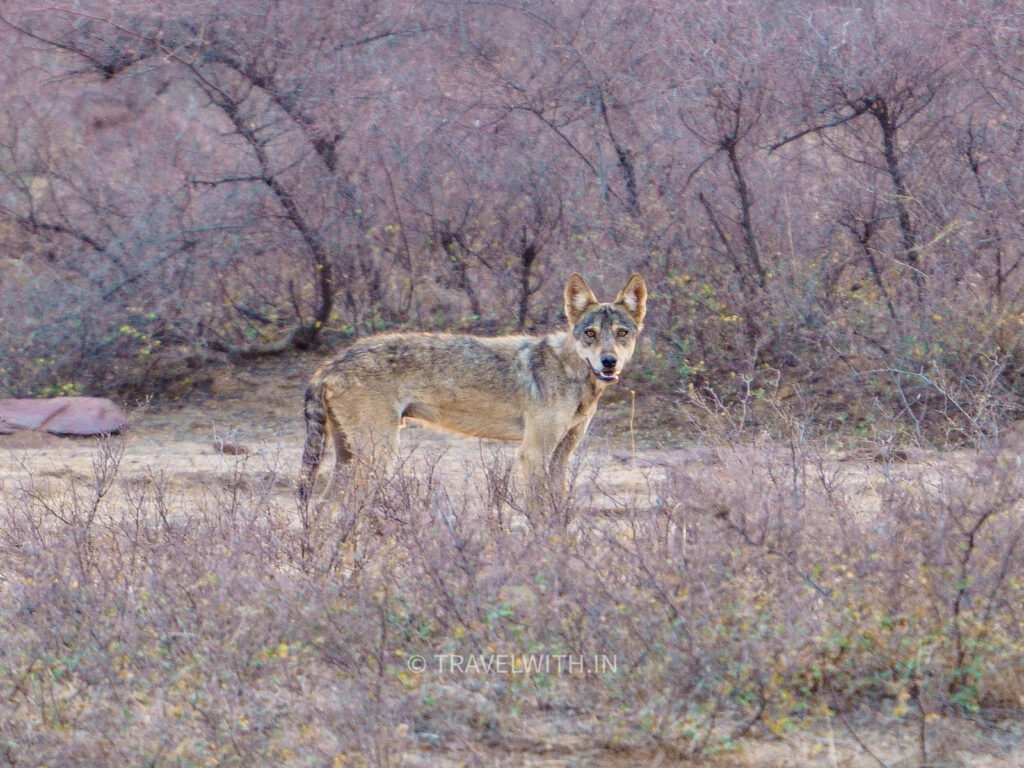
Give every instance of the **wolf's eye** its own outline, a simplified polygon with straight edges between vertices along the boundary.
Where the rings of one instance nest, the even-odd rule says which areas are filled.
[[[589,339],[594,339],[597,335],[595,329],[587,329],[584,333],[585,337]]]
[[[618,337],[621,337],[619,338],[625,337],[629,335],[629,331],[626,329],[619,329],[617,333]]]

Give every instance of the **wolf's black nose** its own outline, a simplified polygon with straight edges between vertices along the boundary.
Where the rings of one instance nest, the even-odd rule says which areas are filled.
[[[602,355],[600,359],[602,365],[605,370],[611,370],[615,368],[617,362],[617,358],[613,355]]]

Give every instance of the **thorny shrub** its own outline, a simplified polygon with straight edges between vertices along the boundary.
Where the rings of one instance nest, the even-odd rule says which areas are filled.
[[[564,280],[579,269],[603,295],[635,269],[645,275],[652,296],[636,367],[661,394],[711,388],[731,406],[750,389],[800,389],[817,402],[821,424],[841,423],[875,438],[896,426],[915,438],[959,445],[990,437],[1024,412],[1024,186],[1021,182],[1024,63],[1017,34],[1020,12],[1005,1],[694,3],[665,12],[642,12],[625,0],[570,4],[381,1],[369,5],[347,1],[185,0],[54,0],[42,6],[8,2],[0,11],[0,184],[0,394],[18,397],[77,393],[145,396],[200,386],[211,361],[304,350],[387,329],[521,331],[559,329]]]
[[[0,485],[0,757],[9,765],[400,765],[411,751],[455,751],[474,743],[510,754],[543,746],[536,724],[554,720],[567,738],[599,748],[700,757],[735,748],[745,735],[783,734],[804,724],[839,718],[855,733],[869,716],[919,729],[923,763],[935,749],[930,733],[938,716],[1019,714],[1024,693],[1023,482],[1017,460],[1003,451],[947,457],[940,463],[849,460],[792,434],[745,446],[723,441],[701,445],[665,468],[665,479],[631,494],[603,492],[601,480],[580,469],[569,501],[545,519],[524,514],[501,455],[455,468],[437,457],[415,457],[391,477],[339,484],[336,500],[299,516],[280,468],[253,455],[226,458],[223,473],[192,490],[158,468],[130,468],[116,439],[98,444],[91,473],[23,471]]]

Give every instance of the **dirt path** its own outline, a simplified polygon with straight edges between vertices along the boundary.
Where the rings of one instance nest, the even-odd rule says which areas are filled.
[[[116,450],[124,450],[120,463],[121,479],[144,478],[159,474],[173,491],[185,492],[202,486],[229,485],[242,468],[273,474],[274,500],[290,505],[305,433],[301,413],[302,399],[312,360],[293,359],[251,367],[219,370],[211,381],[209,393],[191,395],[187,400],[126,407],[131,427],[110,442]],[[654,448],[656,434],[630,433],[630,407],[623,397],[614,398],[599,411],[580,453],[577,481],[593,507],[600,509],[622,501],[649,504],[654,500],[653,488],[665,477],[666,467],[680,458],[680,448]],[[93,481],[102,441],[96,438],[62,438],[42,433],[20,432],[0,436],[0,485],[14,487],[30,478],[88,483]],[[401,437],[402,455],[407,461],[434,463],[445,478],[463,481],[495,460],[512,461],[515,444],[448,434],[410,422]]]

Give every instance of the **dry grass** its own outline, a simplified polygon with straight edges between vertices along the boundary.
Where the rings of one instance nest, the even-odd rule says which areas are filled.
[[[1024,560],[1021,556],[1023,481],[1014,451],[920,455],[902,464],[842,456],[809,440],[765,436],[755,444],[707,438],[692,448],[633,452],[595,436],[577,474],[572,504],[553,506],[546,519],[527,518],[509,481],[507,449],[473,441],[443,442],[422,431],[409,430],[410,459],[396,475],[360,487],[345,483],[337,501],[300,517],[290,490],[300,441],[290,420],[274,435],[243,427],[187,429],[188,417],[147,414],[126,438],[93,443],[0,445],[0,759],[10,765],[371,765],[765,765],[1010,765],[1024,705]],[[245,453],[218,452],[214,438],[248,446]],[[161,420],[186,425],[185,435],[158,427]]]

